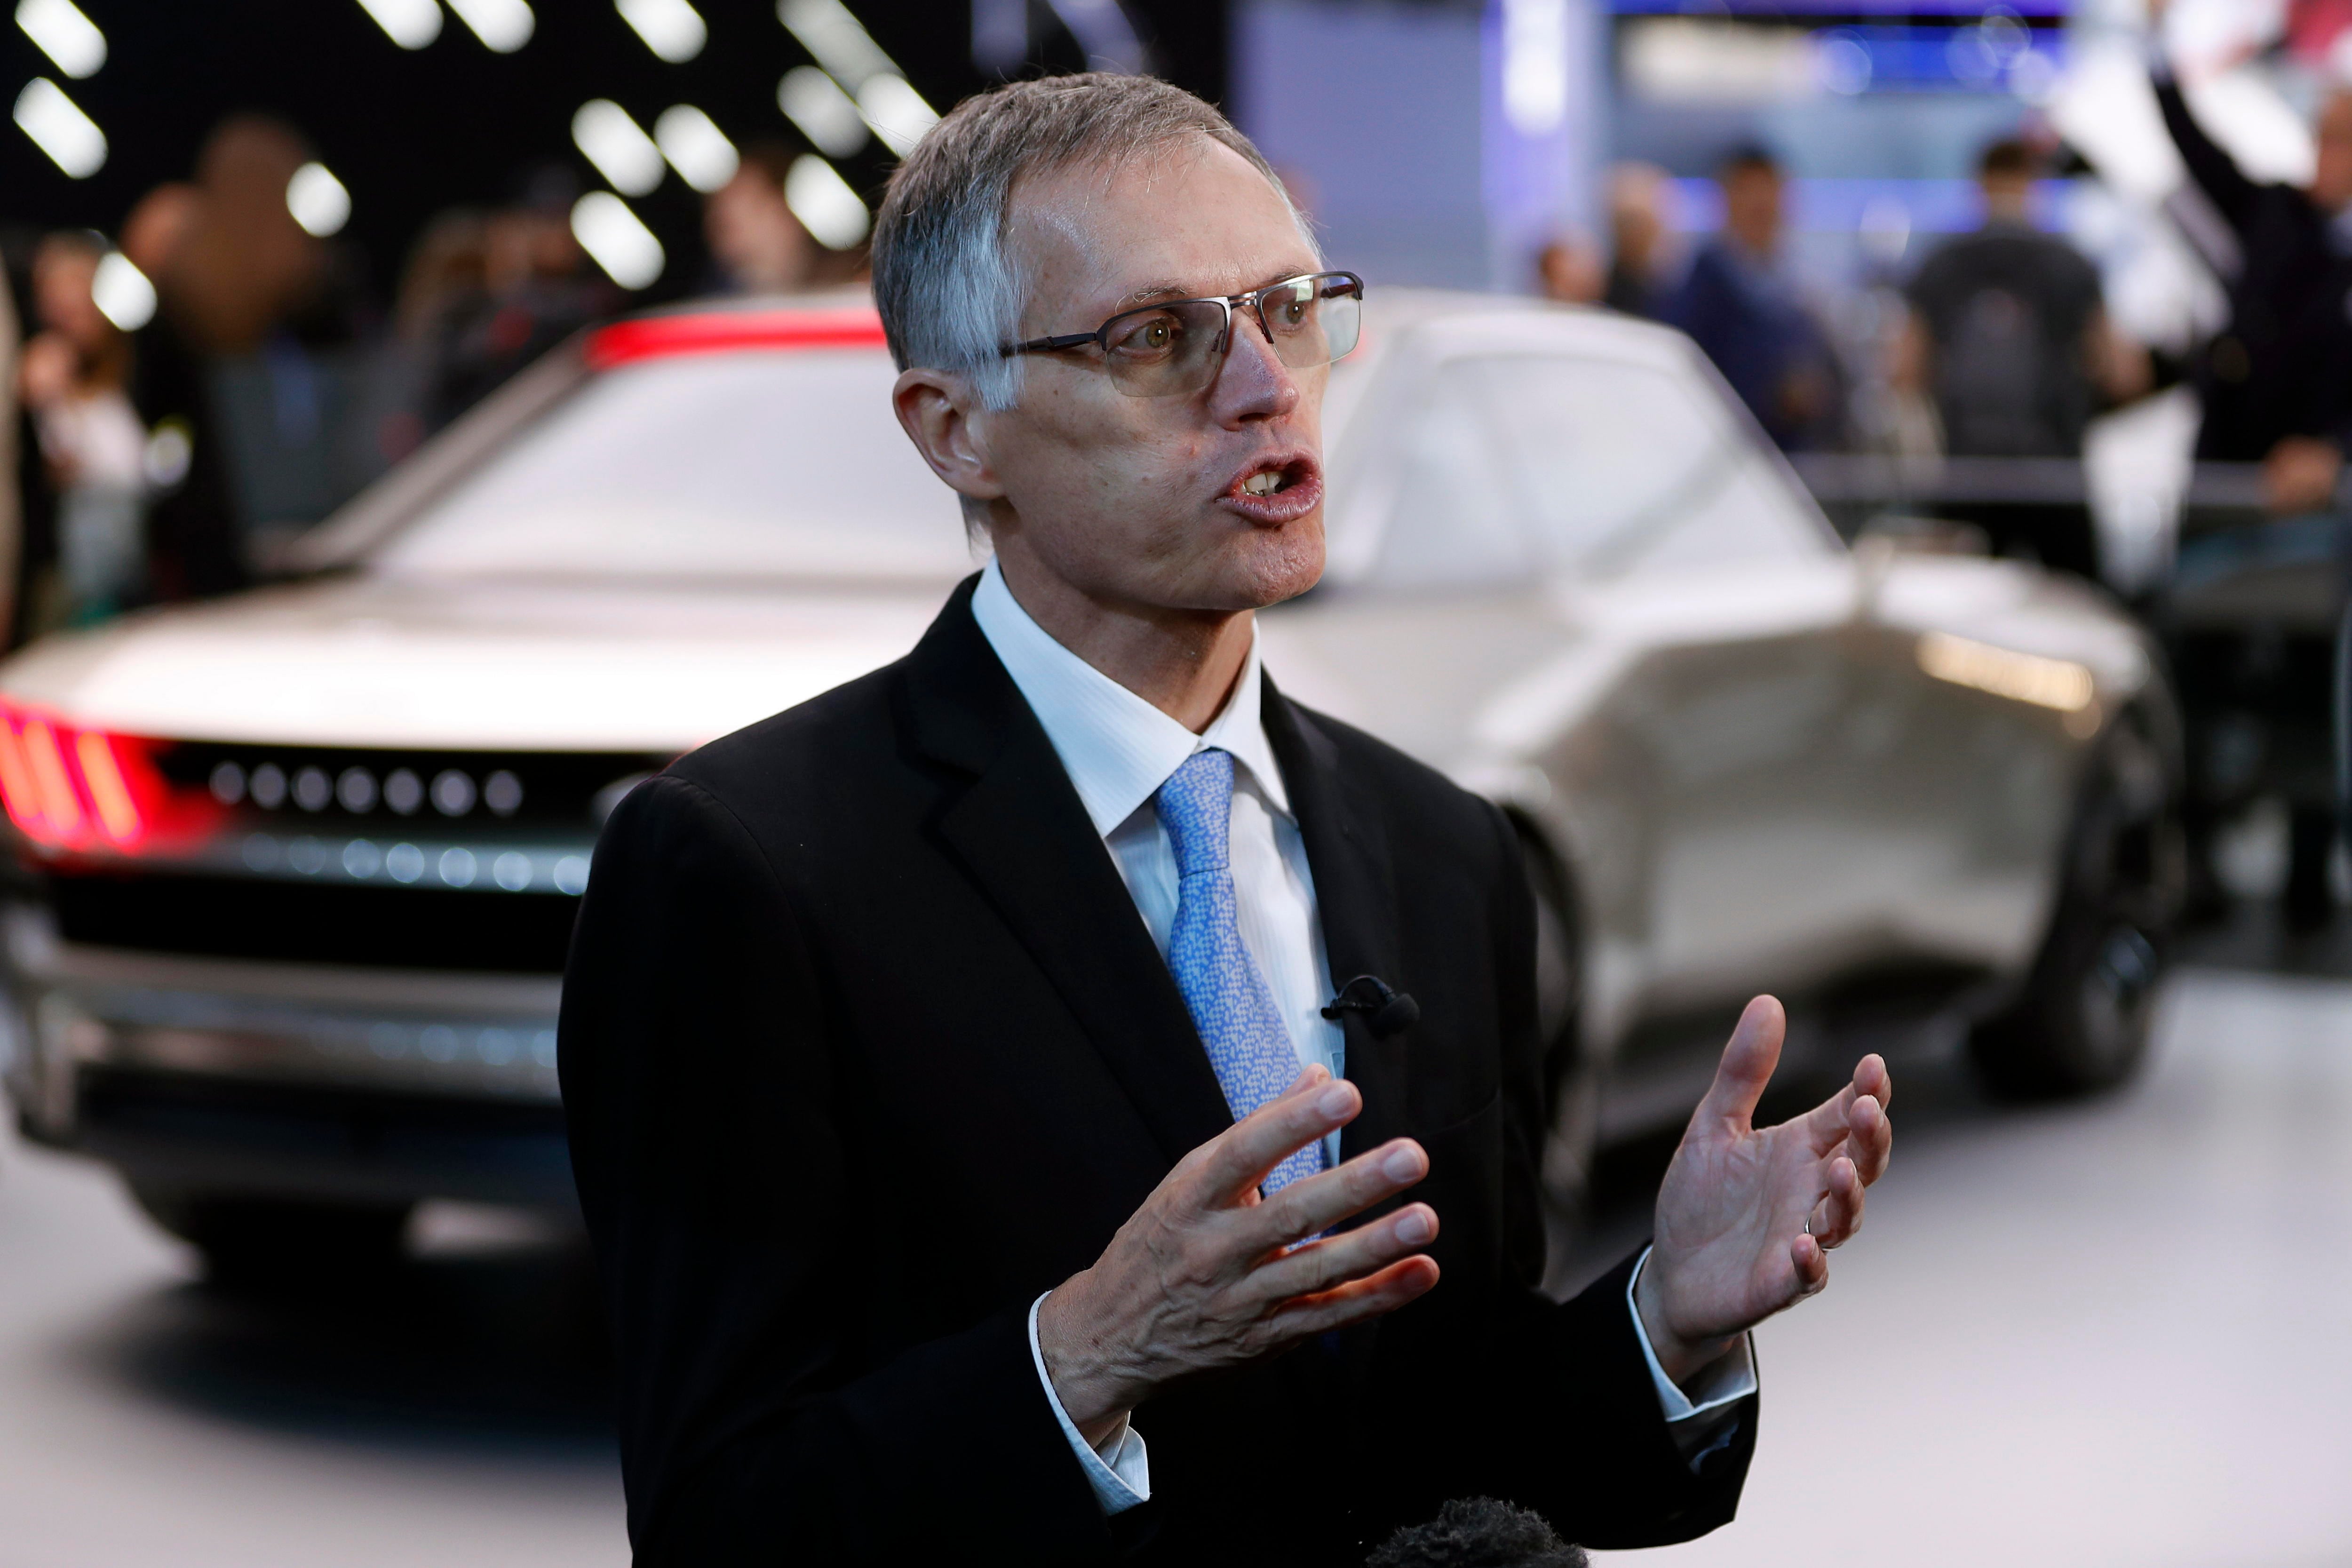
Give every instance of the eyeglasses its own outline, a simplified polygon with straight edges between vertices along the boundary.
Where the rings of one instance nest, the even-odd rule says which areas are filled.
[[[1187,395],[1202,390],[1213,380],[1229,347],[1234,310],[1250,311],[1280,363],[1294,369],[1311,369],[1334,363],[1354,350],[1360,339],[1363,279],[1349,272],[1326,272],[1290,278],[1251,293],[1155,303],[1113,315],[1095,331],[1039,338],[1001,348],[1002,355],[1066,352],[1095,344],[1118,390],[1138,397]]]

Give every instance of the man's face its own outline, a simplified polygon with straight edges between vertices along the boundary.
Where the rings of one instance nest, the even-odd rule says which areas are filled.
[[[1003,494],[989,510],[1000,555],[1025,554],[1091,600],[1132,608],[1231,612],[1271,605],[1307,591],[1321,575],[1324,554],[1319,412],[1328,369],[1295,370],[1279,363],[1252,314],[1236,310],[1228,353],[1207,387],[1190,395],[1139,398],[1120,391],[1092,350],[1029,355],[1017,406],[974,416],[973,430]],[[1267,179],[1233,151],[1206,139],[1115,166],[1072,169],[1014,188],[1006,242],[1031,287],[1019,339],[1090,331],[1114,313],[1160,300],[1236,295],[1320,267]]]
[[[1781,222],[1781,181],[1776,171],[1754,165],[1744,165],[1732,171],[1723,182],[1727,228],[1748,248],[1759,253],[1769,253],[1777,246]]]

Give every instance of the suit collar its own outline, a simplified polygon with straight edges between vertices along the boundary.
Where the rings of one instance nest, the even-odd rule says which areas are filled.
[[[1343,768],[1328,721],[1287,701],[1268,677],[1264,682],[1262,709],[1266,734],[1289,788],[1314,882],[1331,981],[1338,987],[1357,974],[1375,974],[1400,990],[1411,990],[1410,977],[1402,973],[1394,869],[1382,812],[1360,776]],[[1405,1132],[1406,1062],[1412,1031],[1384,1039],[1373,1039],[1360,1014],[1345,1016],[1347,1077],[1364,1092],[1365,1109],[1341,1133],[1341,1155],[1349,1158]]]
[[[1231,1125],[1231,1115],[1185,1005],[1048,737],[974,620],[970,605],[976,577],[961,585],[906,662],[904,690],[912,738],[925,755],[958,773],[933,823],[936,830],[1042,970],[1140,1115],[1170,1164]]]
[[[1234,756],[1263,799],[1281,815],[1290,816],[1288,798],[1262,723],[1259,654],[1255,637],[1235,689],[1213,721],[1199,735],[1089,664],[1037,625],[1013,595],[993,559],[983,571],[971,599],[972,616],[1049,737],[1099,835],[1107,837],[1147,803],[1178,766],[1201,749],[1223,749]]]

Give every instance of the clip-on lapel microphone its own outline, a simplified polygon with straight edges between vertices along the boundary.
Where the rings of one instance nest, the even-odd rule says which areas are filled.
[[[1348,1012],[1365,1015],[1368,1032],[1377,1040],[1398,1034],[1420,1020],[1421,1010],[1412,995],[1395,991],[1376,975],[1361,974],[1348,981],[1332,1001],[1319,1011],[1325,1019],[1338,1021]]]

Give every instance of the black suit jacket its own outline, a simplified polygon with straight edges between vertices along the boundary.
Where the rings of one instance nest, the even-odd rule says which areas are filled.
[[[1343,1153],[1409,1133],[1428,1149],[1442,1282],[1391,1318],[1159,1395],[1134,1414],[1150,1448],[1152,1500],[1107,1522],[1041,1391],[1025,1335],[1031,1301],[1089,1263],[1178,1160],[1232,1120],[1181,996],[1046,736],[971,618],[967,582],[908,658],[694,752],[626,797],[599,844],[564,985],[561,1068],[578,1183],[618,1344],[622,1447],[632,1536],[640,1564],[1023,1562],[1354,1563],[1381,1534],[1466,1492],[1517,1499],[1591,1544],[1643,1545],[1693,1537],[1732,1517],[1755,1424],[1694,1473],[1670,1442],[1625,1310],[1626,1265],[1563,1307],[1536,1291],[1544,1249],[1534,1172],[1540,1132],[1530,894],[1502,815],[1382,743],[1265,691],[1264,719],[1307,844],[1333,975],[1376,973],[1418,997],[1421,1023],[1383,1041],[1348,1023],[1347,1070],[1366,1099]]]

